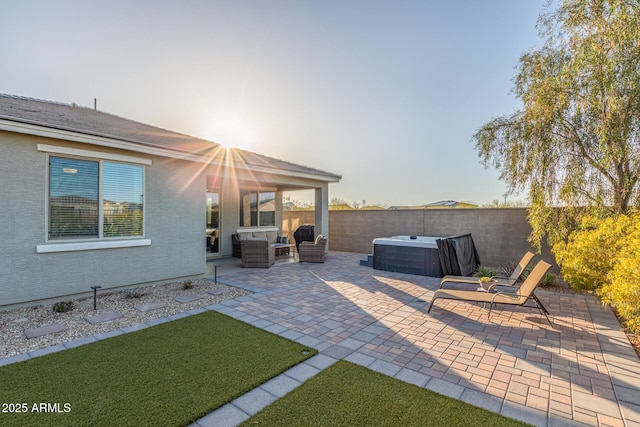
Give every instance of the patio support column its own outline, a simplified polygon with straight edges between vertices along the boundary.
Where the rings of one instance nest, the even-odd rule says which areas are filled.
[[[329,227],[328,220],[328,183],[324,183],[321,187],[315,189],[315,212],[314,231],[316,236],[320,234],[328,238]],[[327,252],[328,250],[328,245],[327,246]]]
[[[275,191],[275,224],[279,229],[281,234],[283,232],[282,228],[283,220],[283,195],[282,191]]]
[[[224,256],[232,256],[232,244],[231,235],[235,233],[240,224],[240,195],[237,183],[233,178],[225,177],[222,181],[220,197],[221,215],[220,222],[221,220],[220,253]]]

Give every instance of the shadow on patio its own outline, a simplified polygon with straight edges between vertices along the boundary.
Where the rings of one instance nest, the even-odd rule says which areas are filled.
[[[359,265],[360,254],[331,253],[324,264],[279,263],[267,270],[256,269],[219,273],[219,282],[255,291],[252,295],[225,302],[221,312],[317,349],[323,354],[339,359],[343,358],[394,377],[485,408],[541,426],[570,424],[575,421],[591,425],[630,425],[640,422],[640,386],[640,363],[610,310],[601,308],[593,299],[584,296],[538,292],[539,296],[552,314],[553,327],[534,310],[508,307],[496,311],[488,322],[483,307],[458,301],[439,301],[430,314],[426,313],[427,305],[439,283],[439,279],[374,270]]]

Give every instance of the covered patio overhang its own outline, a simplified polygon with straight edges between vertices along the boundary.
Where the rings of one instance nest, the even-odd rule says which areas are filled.
[[[229,239],[236,230],[245,226],[242,212],[246,212],[248,201],[243,199],[246,194],[273,194],[275,226],[282,228],[283,192],[310,190],[314,191],[314,217],[315,235],[321,234],[328,237],[329,229],[328,220],[329,184],[340,182],[341,176],[279,160],[236,149],[226,149],[209,162],[206,172],[206,185],[207,191],[215,190],[222,195],[223,239]],[[248,224],[254,226],[261,224]]]

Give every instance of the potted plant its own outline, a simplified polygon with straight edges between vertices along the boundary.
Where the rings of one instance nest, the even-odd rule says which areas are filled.
[[[497,280],[496,280],[491,277],[484,276],[479,278],[480,287],[482,287],[478,290],[484,290],[482,291],[490,292],[494,290],[497,285]]]

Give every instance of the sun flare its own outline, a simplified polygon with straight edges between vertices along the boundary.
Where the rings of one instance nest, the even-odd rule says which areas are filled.
[[[254,125],[248,120],[239,116],[225,116],[213,118],[209,120],[204,124],[203,131],[203,136],[207,139],[229,148],[238,148],[253,151],[257,144],[257,137]]]

